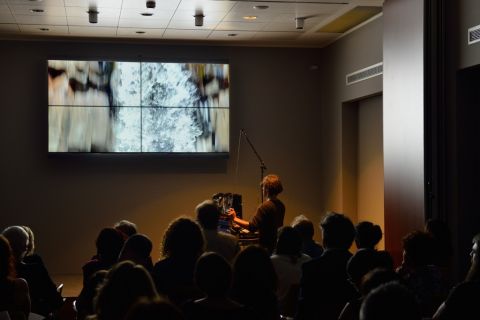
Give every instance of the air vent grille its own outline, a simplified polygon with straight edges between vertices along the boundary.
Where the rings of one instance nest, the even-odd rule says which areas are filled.
[[[468,29],[468,44],[470,45],[472,44],[480,41],[480,25],[473,27]]]
[[[360,70],[354,72],[346,75],[346,85],[350,85],[370,78],[383,74],[383,62],[381,62],[376,64]]]

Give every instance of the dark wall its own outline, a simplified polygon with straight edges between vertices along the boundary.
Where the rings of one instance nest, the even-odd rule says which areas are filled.
[[[278,173],[283,179],[285,190],[281,197],[287,205],[286,223],[301,212],[318,222],[319,214],[320,172],[323,160],[318,122],[322,118],[318,68],[311,67],[320,65],[321,53],[316,49],[297,49],[230,47],[182,46],[125,43],[41,41],[2,41],[0,43],[0,68],[3,76],[0,94],[1,177],[0,228],[17,224],[31,226],[36,235],[38,251],[44,258],[52,273],[80,273],[80,266],[95,252],[94,241],[98,231],[120,219],[128,219],[137,223],[141,232],[150,236],[155,245],[153,256],[157,260],[163,231],[172,219],[182,214],[191,215],[196,204],[217,192],[235,192],[244,195],[244,217],[250,218],[260,199],[258,186],[260,171],[257,159],[244,141],[241,145],[237,177],[236,163],[239,129],[244,128],[268,167],[267,173]],[[204,159],[168,159],[156,157],[118,157],[108,156],[52,158],[47,155],[47,86],[46,61],[51,58],[104,59],[135,60],[207,60],[226,59],[230,62],[231,84],[231,150],[229,159],[208,158]]]

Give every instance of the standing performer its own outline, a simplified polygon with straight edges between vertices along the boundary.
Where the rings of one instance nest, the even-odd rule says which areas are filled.
[[[261,183],[263,195],[266,199],[257,209],[254,217],[250,222],[237,217],[235,211],[232,207],[229,212],[235,223],[251,231],[259,231],[259,243],[268,250],[270,254],[274,251],[277,237],[277,229],[284,225],[283,224],[285,213],[285,206],[277,197],[283,190],[282,184],[279,177],[276,175],[266,175]]]

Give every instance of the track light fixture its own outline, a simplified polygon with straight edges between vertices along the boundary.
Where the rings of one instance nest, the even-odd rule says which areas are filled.
[[[296,29],[301,30],[304,28],[304,23],[306,18],[304,17],[296,17],[295,19],[296,25]]]
[[[154,9],[156,6],[156,2],[153,0],[147,0],[146,3],[146,7],[149,9]]]
[[[203,26],[204,21],[204,17],[206,17],[202,14],[204,13],[197,13],[194,15],[195,21],[195,26],[199,27]]]
[[[94,8],[90,8],[87,12],[89,16],[89,23],[95,24],[98,23],[98,16],[99,12]]]

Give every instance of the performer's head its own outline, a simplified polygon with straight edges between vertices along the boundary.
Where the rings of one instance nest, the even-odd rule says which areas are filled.
[[[263,194],[268,197],[274,197],[281,193],[283,191],[283,187],[281,182],[279,176],[272,174],[264,177],[261,183]]]

